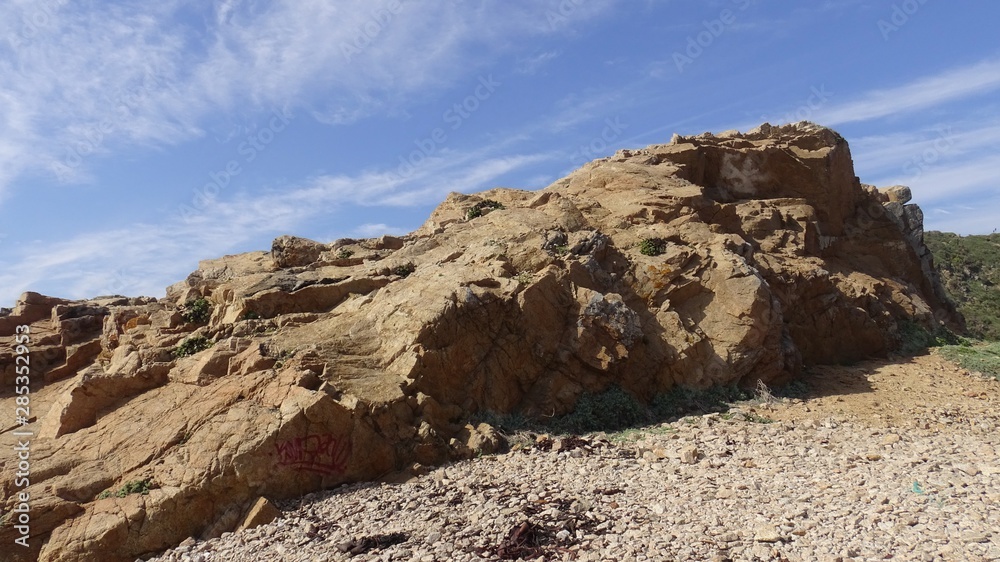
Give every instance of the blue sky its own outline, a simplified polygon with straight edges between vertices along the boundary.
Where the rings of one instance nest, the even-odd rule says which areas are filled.
[[[802,3],[761,0],[313,0],[137,1],[1,0],[0,5],[0,305],[10,306],[25,289],[78,299],[107,293],[162,296],[164,288],[196,269],[198,260],[268,248],[273,237],[288,233],[323,241],[412,231],[450,191],[475,192],[496,186],[540,189],[589,160],[626,148],[666,142],[673,133],[692,134],[807,119],[833,127],[849,140],[861,181],[878,185],[909,184],[925,211],[928,229],[987,234],[1000,226],[1000,44],[996,31],[1000,5],[993,1],[895,0],[830,0]]]

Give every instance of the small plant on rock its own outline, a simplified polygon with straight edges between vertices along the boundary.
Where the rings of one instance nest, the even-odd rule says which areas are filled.
[[[337,253],[336,258],[340,260],[348,259],[354,255],[354,250],[343,248]]]
[[[662,254],[666,249],[666,240],[659,238],[647,238],[640,241],[639,248],[641,254],[649,256],[657,256]]]
[[[199,298],[188,301],[184,306],[181,314],[185,322],[196,324],[206,324],[211,316],[211,304],[204,298]]]
[[[469,208],[466,213],[466,219],[469,220],[485,215],[484,211],[488,212],[494,210],[501,210],[505,208],[502,204],[494,200],[486,199]]]
[[[141,480],[130,481],[121,486],[117,491],[107,490],[98,495],[96,499],[104,499],[114,497],[123,498],[132,494],[148,495],[152,483],[150,479],[145,479]]]
[[[203,336],[194,336],[185,339],[173,352],[175,357],[179,358],[192,355],[211,347],[212,343],[209,339]]]
[[[409,264],[400,265],[393,268],[392,273],[396,275],[404,278],[410,275],[415,271],[415,266],[411,263],[407,263]]]
[[[242,315],[241,320],[257,320],[261,318],[260,314],[256,312],[251,310],[252,311],[247,311]]]

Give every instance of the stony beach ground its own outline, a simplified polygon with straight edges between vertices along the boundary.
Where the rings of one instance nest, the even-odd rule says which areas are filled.
[[[736,405],[728,412],[700,415],[610,435],[529,437],[513,452],[434,468],[419,476],[396,475],[386,482],[349,485],[282,504],[282,517],[269,524],[207,541],[190,541],[153,559],[159,561],[314,561],[617,560],[785,560],[789,561],[878,560],[1000,560],[1000,383],[957,367],[934,354],[885,362],[868,362],[848,367],[819,367],[807,373],[808,392],[802,399],[760,399]]]

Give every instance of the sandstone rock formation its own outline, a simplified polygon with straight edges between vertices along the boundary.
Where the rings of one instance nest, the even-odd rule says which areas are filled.
[[[678,384],[693,387],[787,381],[805,364],[848,362],[887,354],[899,346],[901,324],[961,326],[961,319],[925,266],[919,214],[898,189],[887,195],[857,181],[845,139],[828,129],[804,123],[688,137],[595,161],[541,191],[497,189],[475,195],[451,194],[420,229],[406,237],[338,241],[329,245],[287,236],[276,240],[272,250],[205,261],[186,280],[170,287],[164,299],[107,297],[76,303],[29,293],[0,322],[6,346],[17,325],[30,324],[32,333],[31,551],[13,551],[21,560],[127,560],[177,544],[188,537],[208,537],[259,521],[264,499],[286,498],[346,482],[377,478],[417,463],[426,465],[494,450],[502,445],[491,426],[468,424],[469,415],[486,410],[540,416],[570,412],[580,395],[617,385],[645,400]],[[13,349],[2,348],[4,411],[13,411]],[[5,513],[15,505],[12,456],[1,457]],[[203,298],[211,317],[194,320],[185,305]],[[9,452],[16,441],[8,424],[0,444]],[[11,545],[15,532],[6,524],[0,539]]]

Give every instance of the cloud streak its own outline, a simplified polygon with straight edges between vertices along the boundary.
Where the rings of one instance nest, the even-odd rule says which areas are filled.
[[[874,120],[898,114],[908,113],[973,96],[985,94],[1000,89],[1000,60],[987,60],[972,65],[948,70],[937,75],[925,77],[899,87],[872,91],[850,102],[818,109],[814,120],[828,126],[835,126],[850,123]]]

